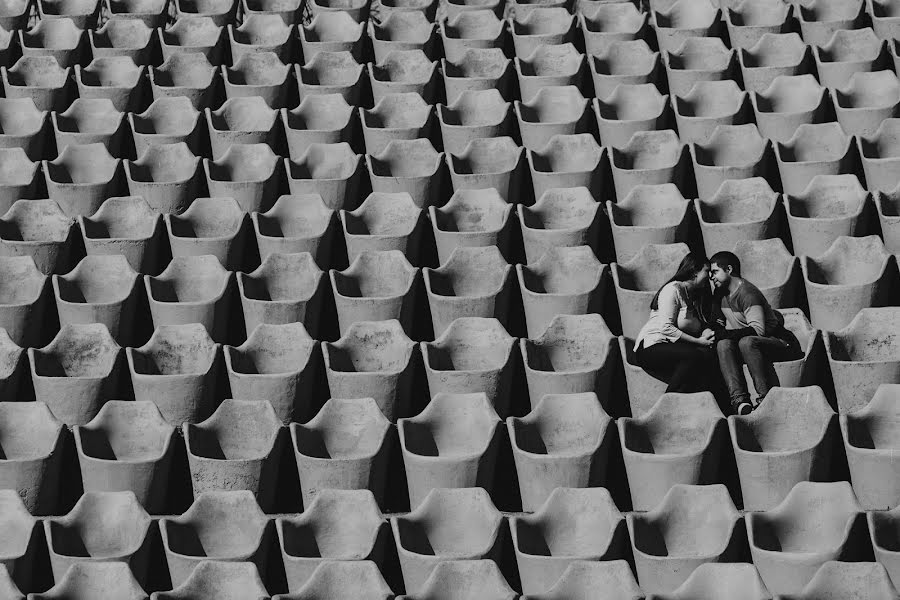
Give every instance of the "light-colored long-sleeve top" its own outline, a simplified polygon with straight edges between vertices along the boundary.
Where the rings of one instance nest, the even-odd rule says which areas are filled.
[[[682,335],[682,331],[698,336],[702,329],[702,320],[695,314],[687,297],[684,284],[679,282],[670,282],[663,286],[659,293],[656,310],[651,310],[649,319],[639,332],[635,342],[635,351],[643,342],[643,347],[647,348],[661,342],[671,343],[677,341]]]

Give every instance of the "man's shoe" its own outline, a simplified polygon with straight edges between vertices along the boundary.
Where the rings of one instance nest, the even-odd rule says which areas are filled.
[[[745,415],[749,415],[753,410],[753,406],[748,402],[740,402],[735,408],[735,413],[742,416]]]

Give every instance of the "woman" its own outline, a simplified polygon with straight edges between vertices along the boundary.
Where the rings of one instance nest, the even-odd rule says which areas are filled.
[[[637,336],[635,347],[636,363],[653,377],[668,383],[667,392],[692,393],[702,391],[713,391],[716,366],[713,351],[714,333],[707,325],[711,309],[711,293],[709,281],[709,264],[706,257],[690,252],[682,261],[673,277],[658,290],[650,305],[651,310],[649,319]]]

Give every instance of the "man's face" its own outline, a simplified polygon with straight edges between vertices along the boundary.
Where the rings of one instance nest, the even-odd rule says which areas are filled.
[[[730,268],[727,271],[715,263],[712,263],[710,267],[709,275],[714,287],[719,288],[728,285],[731,279]]]

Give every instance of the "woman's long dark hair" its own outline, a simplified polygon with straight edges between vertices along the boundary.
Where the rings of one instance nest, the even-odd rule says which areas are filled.
[[[708,259],[704,256],[690,251],[682,260],[673,276],[661,286],[653,298],[650,306],[651,310],[658,310],[658,298],[662,288],[672,282],[685,282],[692,279],[705,267],[709,265]],[[710,320],[712,308],[712,293],[709,286],[704,286],[699,290],[693,290],[687,296],[688,301],[701,319],[708,324]]]

